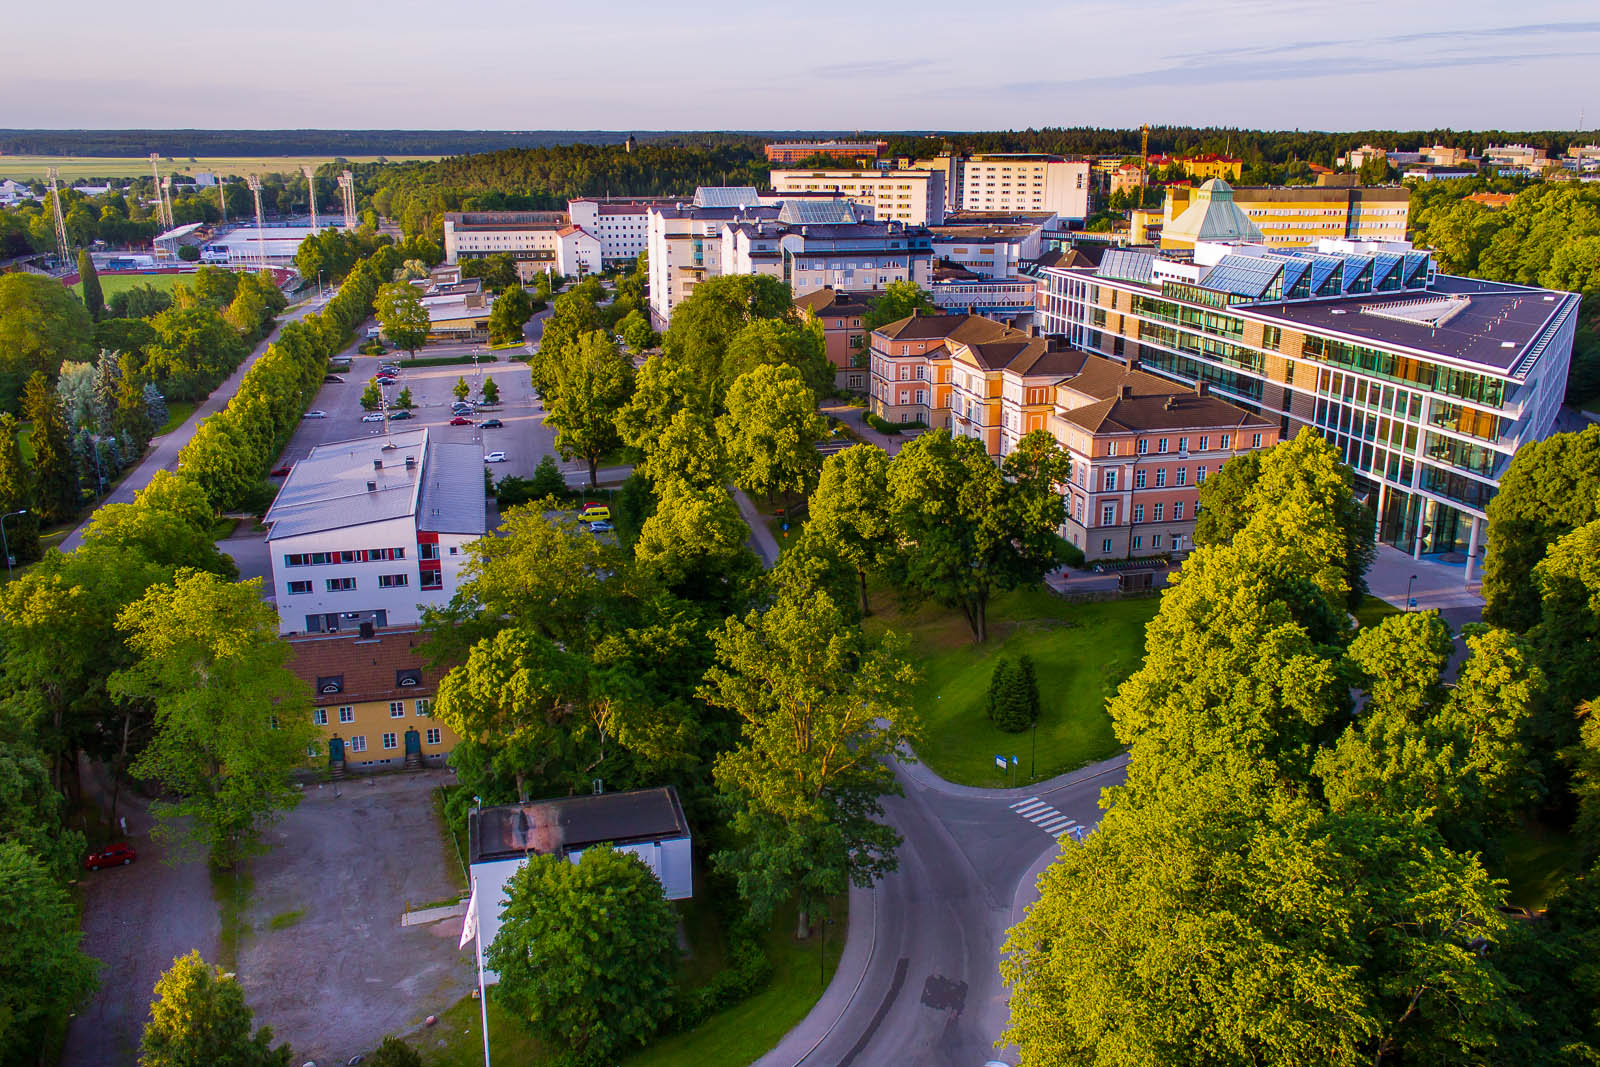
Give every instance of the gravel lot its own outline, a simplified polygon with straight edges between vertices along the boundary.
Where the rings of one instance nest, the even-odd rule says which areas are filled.
[[[294,1048],[294,1062],[343,1063],[356,1054],[370,1054],[385,1034],[405,1032],[469,994],[476,980],[470,951],[457,950],[461,919],[448,919],[426,926],[401,928],[404,910],[458,897],[463,883],[455,853],[434,811],[431,789],[454,778],[446,771],[427,770],[358,777],[321,785],[308,784],[303,802],[267,835],[273,850],[250,864],[254,883],[247,915],[250,931],[240,952],[239,973],[259,1024],[267,1024]]]

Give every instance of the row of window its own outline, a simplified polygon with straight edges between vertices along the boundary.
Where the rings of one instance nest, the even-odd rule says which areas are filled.
[[[366,735],[354,735],[347,740],[349,750],[353,753],[363,753],[368,749]],[[442,745],[442,731],[438,728],[428,728],[425,734],[425,740],[428,745],[437,746]],[[391,750],[398,748],[398,734],[391,732],[386,732],[381,735],[382,749]],[[313,743],[306,748],[308,756],[314,758],[322,754],[320,745]]]
[[[347,705],[336,708],[338,723],[345,724],[354,723],[354,705]],[[414,701],[416,715],[420,717],[431,717],[431,698],[421,698]],[[314,708],[312,714],[313,725],[325,726],[329,724],[329,708]],[[391,718],[404,718],[406,710],[404,700],[397,700],[389,702],[389,714]]]
[[[325,579],[326,592],[338,592],[355,591],[357,587],[357,580],[354,576]],[[379,575],[378,583],[380,588],[399,588],[408,586],[410,577],[406,574]],[[287,592],[292,595],[312,593],[313,583],[309,580],[292,580],[287,583]],[[424,588],[430,588],[426,581],[428,572],[424,572]]]
[[[1156,455],[1169,454],[1171,438],[1161,437],[1156,439]],[[1139,438],[1136,443],[1136,455],[1147,455],[1150,450],[1150,438]],[[1198,437],[1198,452],[1207,452],[1211,450],[1211,435],[1207,434]],[[1177,452],[1181,454],[1189,453],[1190,436],[1178,436],[1177,441]],[[1218,450],[1229,450],[1231,446],[1231,433],[1218,434]],[[1254,433],[1251,447],[1259,449],[1262,445],[1263,437],[1261,433]],[[1116,456],[1118,441],[1112,440],[1108,442],[1107,456]]]
[[[406,558],[406,548],[392,548],[285,554],[284,561],[286,567],[346,564],[352,563],[402,560]]]

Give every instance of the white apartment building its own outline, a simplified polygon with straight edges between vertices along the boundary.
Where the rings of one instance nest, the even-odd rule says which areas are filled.
[[[568,201],[568,214],[572,225],[579,227],[599,240],[600,258],[605,266],[634,260],[648,248],[649,212],[652,207],[670,205],[673,201],[664,199],[587,197]]]
[[[961,208],[967,211],[1051,211],[1065,219],[1080,221],[1088,217],[1091,182],[1089,161],[1069,160],[1054,155],[1019,153],[1015,154],[981,154],[970,157],[962,166]]]
[[[993,279],[1012,279],[1018,276],[1022,264],[1036,260],[1040,257],[1044,230],[1043,220],[1018,223],[945,225],[931,228],[933,254],[936,259],[963,268],[983,277]]]
[[[445,262],[449,264],[499,254],[509,254],[516,263],[519,276],[524,283],[538,273],[551,270],[566,276],[579,276],[600,271],[603,253],[602,242],[580,225],[575,225],[565,212],[494,211],[490,212],[447,213],[443,221]]]
[[[455,592],[467,544],[488,532],[481,448],[476,443],[431,441],[426,428],[320,445],[294,466],[264,519],[270,529],[267,540],[281,634],[349,631],[368,623],[378,628],[419,623],[423,607],[445,605]]]
[[[765,274],[785,281],[796,299],[826,288],[856,294],[883,290],[893,282],[911,280],[926,290],[931,283],[932,254],[927,230],[893,221],[850,221],[842,215],[838,221],[796,221],[792,216],[798,214],[814,220],[820,214],[819,205],[785,204],[776,221],[730,222],[723,224],[720,245],[722,274]]]
[[[775,195],[794,194],[832,195],[871,206],[876,218],[920,226],[941,224],[945,217],[945,174],[938,170],[906,169],[840,169],[818,170],[774,169],[770,175]]]

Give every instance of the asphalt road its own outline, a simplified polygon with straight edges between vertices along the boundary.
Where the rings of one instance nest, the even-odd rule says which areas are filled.
[[[1014,1050],[997,1051],[993,1045],[1007,1022],[1007,1004],[997,967],[1005,934],[1036,896],[1035,878],[1057,854],[1057,839],[1045,827],[1065,832],[1098,824],[1100,790],[1122,780],[1124,760],[1120,758],[1027,789],[982,790],[950,785],[919,765],[897,764],[896,771],[906,796],[885,799],[886,819],[903,835],[898,870],[867,890],[852,890],[850,927],[843,960],[835,978],[815,1009],[758,1063],[759,1067],[910,1065],[976,1067],[993,1058],[1015,1061]]]

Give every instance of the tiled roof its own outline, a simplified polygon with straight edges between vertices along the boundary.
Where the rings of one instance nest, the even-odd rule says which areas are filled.
[[[793,302],[795,307],[803,311],[808,310],[820,316],[825,315],[835,316],[840,315],[863,314],[869,309],[864,297],[855,293],[823,287],[808,294],[795,298]]]
[[[1194,389],[1099,356],[1088,356],[1078,374],[1059,384],[1057,417],[1093,433],[1131,433],[1179,429],[1271,426],[1271,422],[1210,394],[1199,395]],[[1061,410],[1072,398],[1063,395],[1070,391],[1098,399]]]
[[[287,638],[291,653],[287,667],[311,689],[315,704],[322,706],[380,700],[427,698],[436,694],[439,682],[448,670],[429,667],[420,649],[426,637],[416,628],[388,628],[375,631],[372,638],[363,639],[358,632],[331,634],[311,634]],[[324,692],[337,684],[338,692]],[[403,684],[413,677],[416,684]]]

